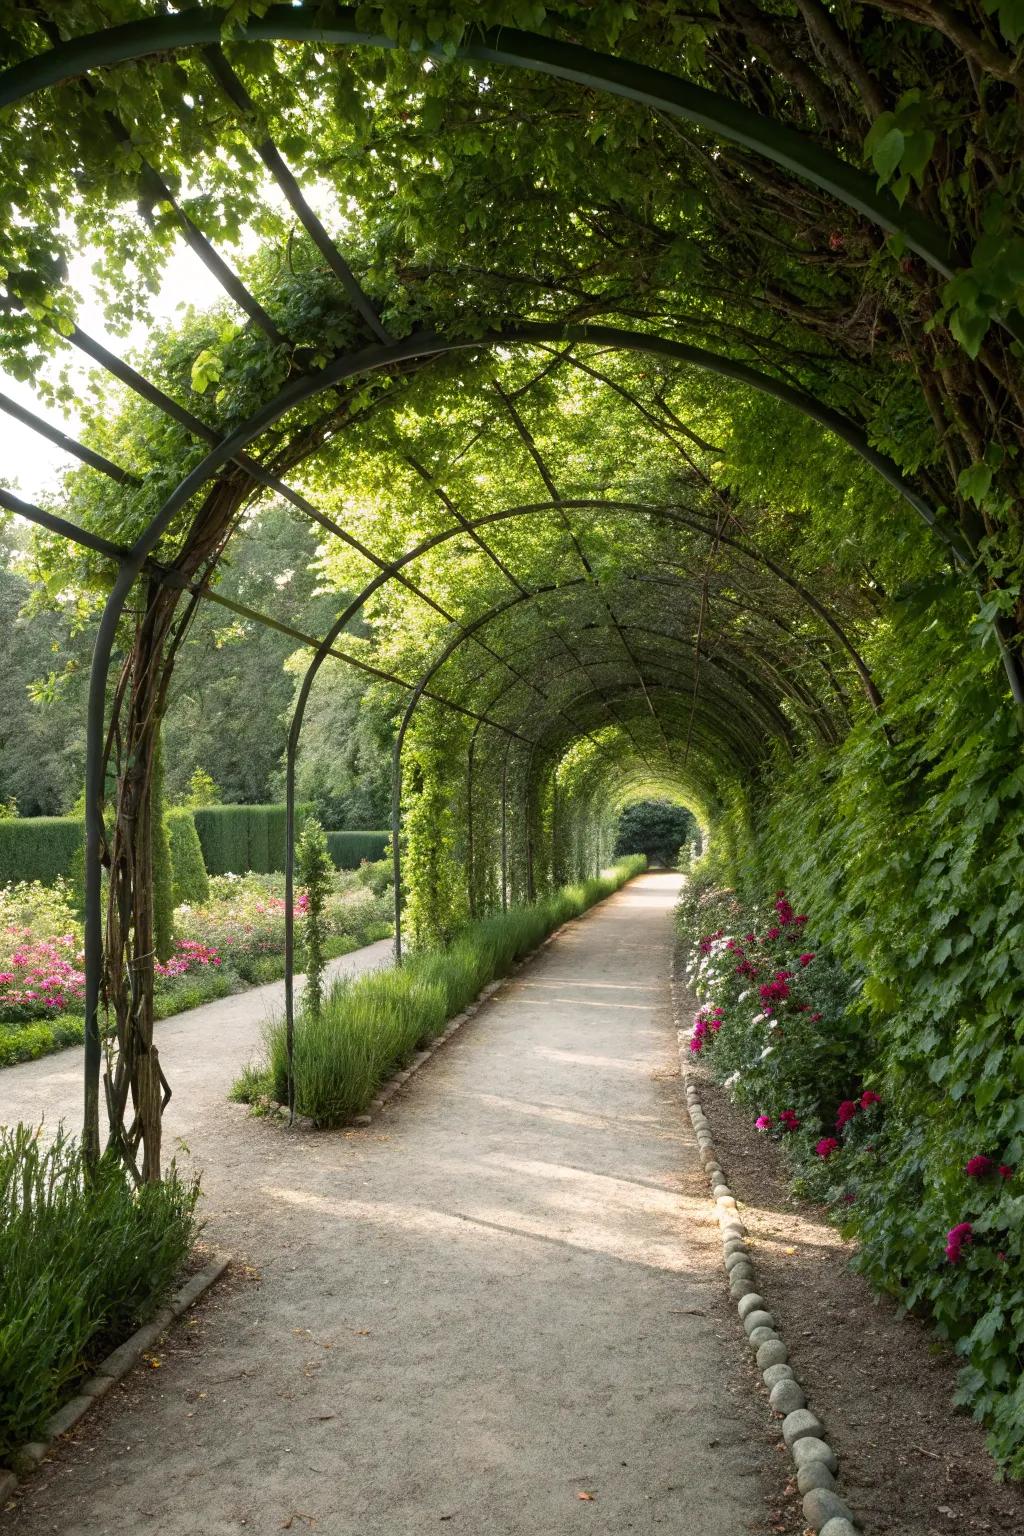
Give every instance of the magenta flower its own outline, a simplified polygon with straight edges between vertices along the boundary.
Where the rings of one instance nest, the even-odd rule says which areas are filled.
[[[973,1229],[971,1222],[962,1222],[947,1232],[946,1255],[948,1261],[955,1264],[960,1260],[963,1247],[972,1243],[973,1239],[972,1234]]]
[[[817,1156],[827,1160],[833,1153],[839,1149],[839,1142],[833,1137],[822,1138],[816,1145],[815,1150]]]
[[[772,1128],[773,1124],[773,1120],[771,1116],[766,1114],[762,1114],[757,1117],[755,1124],[756,1128],[760,1130],[766,1131]]]
[[[965,1170],[968,1176],[974,1178],[984,1177],[992,1171],[994,1164],[992,1159],[984,1155],[976,1155],[967,1162]]]
[[[882,1102],[880,1095],[871,1090],[867,1090],[861,1095],[860,1104],[863,1109],[866,1109],[872,1105]]]
[[[799,957],[799,962],[802,968],[806,968],[816,957],[813,952],[804,952]]]
[[[786,1109],[780,1113],[779,1120],[786,1132],[795,1132],[799,1127],[800,1122],[794,1109]]]
[[[855,1117],[858,1109],[858,1104],[852,1100],[846,1100],[839,1105],[836,1122],[836,1129],[840,1130]]]
[[[1002,1179],[1009,1180],[1014,1176],[1014,1170],[1011,1166],[1004,1164],[1000,1164],[997,1171]]]

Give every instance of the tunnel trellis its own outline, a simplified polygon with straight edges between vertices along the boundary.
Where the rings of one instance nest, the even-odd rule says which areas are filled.
[[[99,1155],[100,1001],[103,967],[101,862],[107,849],[104,823],[105,769],[123,696],[119,691],[107,730],[108,673],[121,614],[138,581],[147,589],[142,624],[149,622],[158,594],[177,593],[190,601],[181,621],[172,600],[157,640],[177,647],[198,601],[214,601],[255,623],[271,624],[314,652],[295,706],[286,757],[286,1005],[290,1051],[293,1021],[295,768],[304,711],[312,684],[325,659],[338,659],[409,695],[395,744],[392,840],[396,880],[396,953],[401,954],[401,753],[407,732],[421,698],[474,723],[468,762],[471,784],[477,733],[485,726],[505,741],[501,770],[501,900],[508,895],[507,794],[509,748],[525,747],[531,778],[538,746],[550,756],[559,743],[550,721],[614,759],[597,730],[620,732],[648,781],[660,773],[631,713],[634,704],[659,733],[665,759],[672,757],[662,709],[682,712],[687,744],[710,728],[729,738],[738,754],[750,749],[723,716],[741,698],[766,735],[789,735],[781,697],[827,722],[829,707],[802,679],[786,679],[763,654],[756,665],[740,645],[720,655],[702,635],[709,607],[730,599],[710,592],[708,568],[690,580],[648,572],[628,579],[699,590],[692,679],[677,683],[654,674],[674,664],[663,644],[691,638],[673,629],[622,622],[568,514],[594,508],[627,510],[626,503],[562,497],[512,398],[495,379],[495,391],[535,464],[551,501],[468,518],[425,465],[409,460],[453,517],[452,524],[395,559],[383,558],[281,477],[317,447],[317,441],[286,442],[270,463],[249,457],[248,446],[301,402],[380,372],[429,364],[445,355],[515,347],[556,349],[555,360],[603,377],[577,354],[581,347],[643,352],[748,386],[796,409],[851,446],[943,539],[955,564],[969,570],[975,553],[948,520],[851,419],[784,380],[745,361],[642,330],[494,317],[489,335],[468,337],[421,328],[398,340],[389,334],[342,253],[310,206],[274,141],[266,136],[256,151],[374,341],[312,372],[297,353],[304,370],[225,437],[74,325],[67,340],[210,450],[173,491],[134,544],[116,544],[0,489],[0,505],[115,562],[116,575],[97,633],[90,688],[86,780],[86,1038],[85,1147],[93,1160]],[[757,151],[900,237],[936,270],[950,276],[959,264],[942,234],[868,177],[790,129],[681,79],[556,40],[504,29],[460,45],[460,59],[540,71],[662,111]],[[271,491],[373,566],[375,574],[319,640],[221,595],[210,582],[241,508],[260,490]],[[0,79],[0,107],[90,70],[198,47],[227,98],[243,116],[253,115],[253,102],[219,46],[227,12],[207,9],[150,17],[86,37],[52,39],[52,50],[13,66]],[[120,1052],[114,1075],[106,1078],[112,1141],[140,1181],[160,1177],[160,1114],[169,1094],[152,1040],[152,954],[139,944],[149,895],[129,855],[118,896],[131,907],[136,943],[129,1007],[118,1016]],[[391,583],[399,584],[443,620],[447,638],[416,679],[407,679],[335,644],[368,599]],[[465,621],[406,574],[406,566],[449,539],[468,538],[517,594]],[[503,518],[558,515],[583,574],[543,587],[525,585],[480,530]],[[353,11],[324,20],[324,7],[278,6],[235,27],[231,41],[305,39],[336,46],[394,47],[393,39],[358,29]],[[801,584],[716,518],[713,524],[666,506],[627,509],[697,530],[712,546],[731,545],[797,594],[850,656],[876,712],[882,704],[869,672],[835,615]],[[232,299],[274,343],[288,339],[179,203],[155,166],[143,165],[158,198],[171,206],[188,243]],[[553,659],[568,657],[559,684],[580,672],[587,684],[560,694],[531,675],[518,640],[514,660],[485,633],[491,624],[532,605],[555,647],[539,659],[547,675]],[[464,644],[488,658],[473,687],[497,666],[511,678],[483,709],[430,687],[435,675]],[[604,618],[583,626],[616,639],[608,659],[578,655],[573,632],[552,622],[544,603],[567,594],[595,601]],[[1,395],[1,408],[116,484],[138,485],[138,477]],[[174,516],[207,486],[223,489],[229,510],[207,531],[201,510],[175,559],[161,562],[154,553]],[[495,714],[523,688],[538,701],[537,732]],[[1012,695],[1024,703],[1018,657],[1000,636]],[[649,655],[628,637],[634,627],[656,637]],[[1024,337],[1024,323],[1012,312],[1003,321],[1012,336]],[[136,1105],[133,1121],[124,1125],[129,1089]],[[148,780],[143,769],[139,805],[147,809]],[[473,795],[469,791],[468,833],[473,840]]]

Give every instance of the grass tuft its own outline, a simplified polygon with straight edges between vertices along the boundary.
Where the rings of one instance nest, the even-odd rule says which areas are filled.
[[[469,924],[446,951],[412,954],[398,970],[382,971],[336,983],[325,998],[319,1020],[300,1012],[295,1021],[295,1064],[296,1110],[322,1126],[342,1124],[365,1109],[382,1084],[443,1030],[449,1018],[467,1006],[488,982],[506,975],[517,960],[535,948],[553,930],[606,897],[647,866],[643,855],[624,860],[603,876],[564,888],[528,906],[516,907]],[[233,1085],[231,1098],[253,1104],[267,1096],[283,1103],[287,1097],[285,1022],[276,1020],[267,1033],[265,1065],[246,1067]]]
[[[0,1465],[12,1450],[39,1436],[48,1417],[102,1358],[154,1312],[172,1288],[193,1245],[197,1228],[195,1212],[199,1183],[180,1181],[173,1172],[163,1183],[134,1190],[120,1165],[105,1159],[92,1181],[86,1183],[79,1145],[60,1130],[51,1145],[43,1146],[35,1129],[21,1124],[0,1130]]]

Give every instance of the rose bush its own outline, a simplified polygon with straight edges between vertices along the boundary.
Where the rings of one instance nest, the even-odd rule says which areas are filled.
[[[695,864],[677,912],[679,931],[686,949],[685,972],[698,1004],[691,1031],[690,1050],[746,1106],[759,1133],[781,1141],[799,1193],[828,1205],[844,1233],[858,1242],[854,1263],[874,1284],[925,1316],[965,1359],[957,1400],[988,1426],[990,1448],[1012,1476],[1024,1476],[1024,1195],[1018,1175],[1022,1140],[995,1118],[982,1146],[974,1116],[960,1116],[953,1100],[944,1114],[922,1118],[900,1093],[899,1062],[890,1060],[884,1037],[864,1027],[860,977],[850,975],[831,953],[829,942],[781,891],[763,905],[745,903],[725,884],[712,856]]]

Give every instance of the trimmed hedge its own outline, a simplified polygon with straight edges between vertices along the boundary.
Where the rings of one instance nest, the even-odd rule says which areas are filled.
[[[60,876],[74,881],[81,870],[81,853],[84,842],[84,822],[76,817],[34,817],[0,819],[0,886],[23,881],[39,881],[45,885],[52,885]]]
[[[357,869],[362,862],[377,862],[383,858],[390,840],[390,831],[330,831],[326,834],[329,851],[336,868],[342,870]]]
[[[284,868],[285,844],[285,805],[219,805],[194,809],[193,815],[207,872],[212,875],[253,872],[260,873],[281,872]],[[297,832],[312,808],[309,804],[297,807]]]
[[[209,900],[209,883],[201,843],[195,824],[194,813],[186,808],[172,808],[166,813],[165,822],[169,841],[172,876],[172,902],[174,907],[184,904],[200,905]]]

